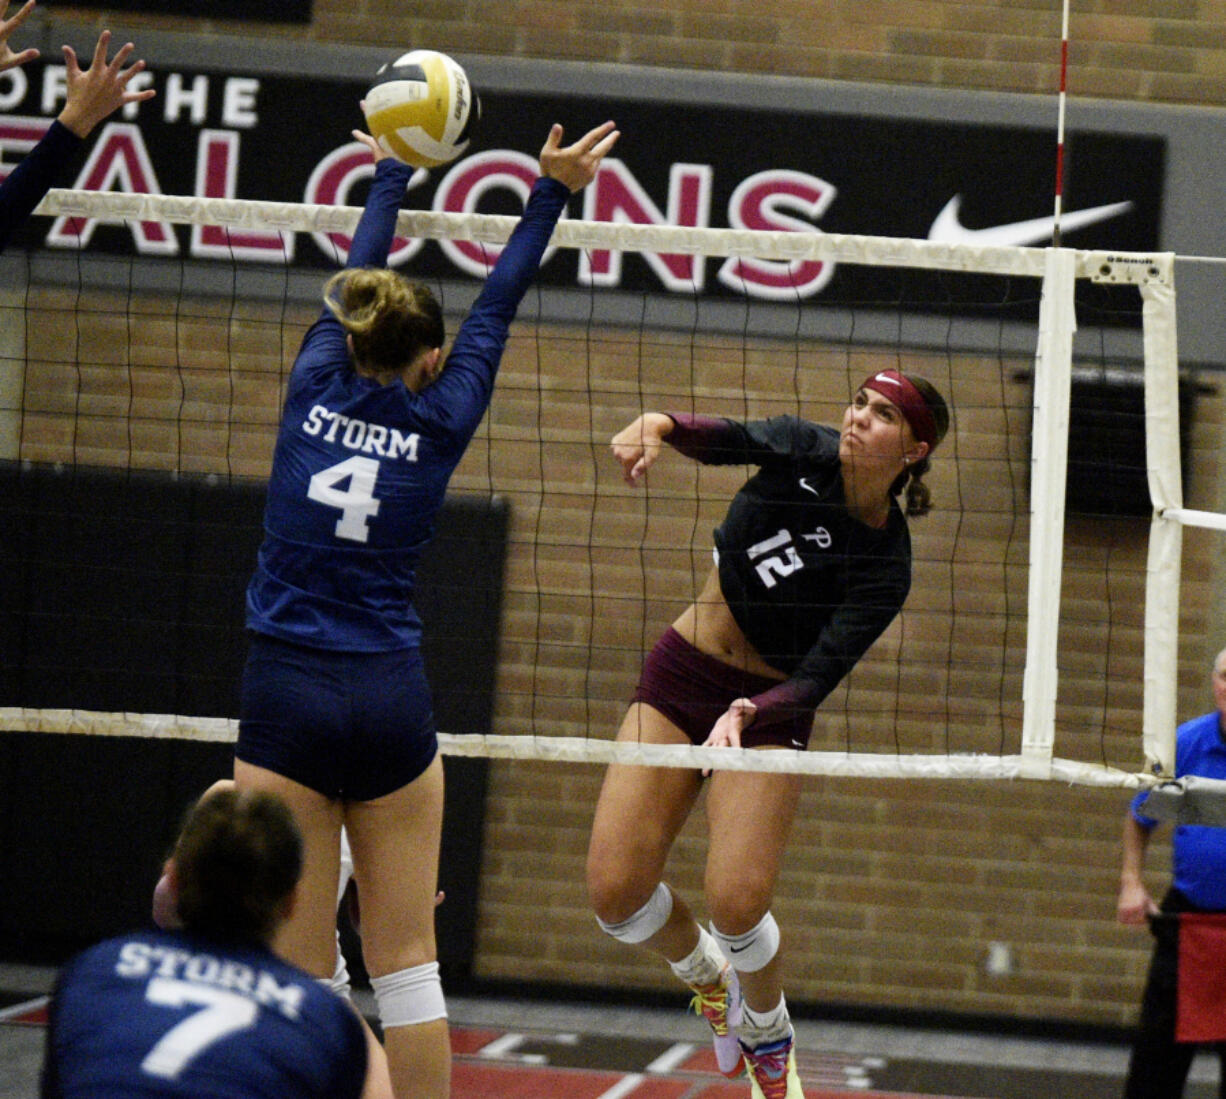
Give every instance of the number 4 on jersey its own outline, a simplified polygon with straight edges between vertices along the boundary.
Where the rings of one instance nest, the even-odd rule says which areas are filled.
[[[312,475],[307,495],[311,500],[340,510],[342,514],[335,527],[336,537],[363,543],[367,542],[369,533],[367,523],[379,512],[380,502],[374,495],[374,488],[379,471],[379,463],[373,459],[355,456]],[[344,488],[338,487],[346,480],[349,485]]]

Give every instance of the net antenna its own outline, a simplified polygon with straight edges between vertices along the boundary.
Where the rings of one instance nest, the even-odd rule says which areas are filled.
[[[1053,247],[1057,248],[1061,247],[1061,228],[1065,139],[1070,0],[1063,0],[1057,119],[1057,141],[1054,190]]]
[[[853,235],[699,228],[562,220],[552,236],[554,247],[657,255],[761,259],[784,267],[818,263],[887,267],[919,271],[998,276],[1042,287],[1034,376],[1026,644],[1021,699],[1021,741],[1018,752],[873,750],[750,751],[625,743],[594,736],[537,735],[534,730],[486,736],[447,731],[440,737],[444,752],[460,755],[599,763],[615,762],[841,776],[1007,779],[1027,777],[1093,786],[1136,787],[1173,774],[1180,523],[1190,518],[1181,508],[1173,255],[971,245]],[[1058,757],[1054,753],[1058,688],[1057,663],[1062,572],[1065,482],[1077,283],[1134,286],[1142,298],[1149,483],[1153,505],[1145,615],[1144,771]],[[322,234],[353,232],[361,209],[171,196],[52,191],[38,209],[40,214],[108,221],[216,225],[233,232],[256,228]],[[236,723],[224,718],[7,707],[0,708],[0,726],[6,730],[233,740]],[[404,237],[502,244],[518,221],[514,217],[403,210],[396,229]],[[916,724],[939,722],[926,699],[916,706]],[[945,668],[952,696],[957,670]],[[627,390],[618,398],[623,407],[634,397]],[[937,608],[934,617],[950,618],[948,608]],[[949,460],[962,461],[954,444]]]

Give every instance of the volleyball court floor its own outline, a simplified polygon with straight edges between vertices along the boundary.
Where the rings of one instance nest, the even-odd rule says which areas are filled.
[[[536,999],[449,997],[454,1062],[452,1095],[457,1099],[746,1099],[749,1084],[725,1081],[717,1072],[702,1021],[685,1013],[684,994],[675,1009]],[[869,1099],[1118,1099],[1128,1056],[1123,1041],[1069,1041],[798,1018],[796,1022],[799,1072],[807,1099],[836,1099],[856,1095]],[[0,965],[0,1099],[30,1099],[36,1095],[44,1041],[44,1006],[55,973],[47,968]],[[1184,1099],[1216,1099],[1217,1060],[1202,1054],[1195,1063]],[[369,993],[357,992],[358,1005],[370,1015]]]

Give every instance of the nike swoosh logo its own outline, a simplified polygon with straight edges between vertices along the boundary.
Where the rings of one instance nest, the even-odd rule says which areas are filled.
[[[1049,241],[1053,236],[1056,220],[1054,216],[1037,218],[980,229],[969,229],[960,223],[961,195],[955,195],[938,214],[929,231],[928,240],[939,243],[965,243],[986,246],[1027,246]],[[1061,232],[1069,232],[1122,215],[1133,208],[1132,201],[1122,201],[1063,214],[1060,220]]]
[[[799,487],[800,487],[816,495],[821,496],[820,492],[808,483],[806,478],[803,477],[798,480]]]

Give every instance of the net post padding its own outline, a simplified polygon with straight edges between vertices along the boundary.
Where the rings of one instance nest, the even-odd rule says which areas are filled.
[[[652,744],[584,738],[439,733],[440,750],[447,755],[503,759],[607,765],[611,763],[878,779],[986,779],[1009,780],[1036,776],[1027,775],[1023,757],[980,754],[917,755],[852,752],[741,749]],[[0,729],[12,733],[39,733],[102,736],[133,736],[229,743],[236,741],[238,724],[235,719],[73,710],[42,710],[0,706]],[[1072,785],[1133,788],[1148,784],[1146,776],[1096,764],[1052,758],[1049,771],[1040,777]]]
[[[1147,482],[1154,510],[1150,528],[1146,581],[1144,633],[1144,687],[1142,713],[1142,746],[1147,768],[1153,775],[1175,776],[1176,687],[1179,625],[1180,572],[1182,557],[1182,524],[1169,514],[1183,505],[1180,460],[1178,363],[1174,284],[1170,282],[1141,286],[1143,319]]]
[[[1053,748],[1057,689],[1057,645],[1061,601],[1050,594],[1061,590],[1064,512],[1073,345],[1076,323],[1074,303],[1075,271],[1073,256],[1061,248],[1047,251],[1040,312],[1033,399],[1032,481],[1026,660],[1023,683],[1022,760],[1026,777],[1048,778]]]
[[[1188,774],[1178,779],[1161,782],[1153,786],[1139,808],[1145,816],[1181,824],[1217,826],[1226,826],[1226,781]]]

